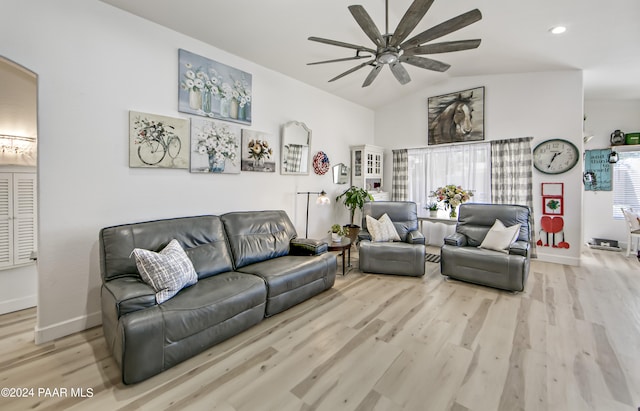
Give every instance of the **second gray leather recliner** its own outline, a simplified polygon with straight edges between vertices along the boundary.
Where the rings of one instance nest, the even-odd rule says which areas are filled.
[[[358,237],[360,241],[359,250],[359,264],[361,272],[415,276],[423,276],[425,272],[425,239],[418,226],[416,202],[375,201],[365,203],[363,208],[362,229]],[[373,242],[371,236],[367,230],[366,217],[368,215],[376,219],[387,213],[400,237],[401,242]]]

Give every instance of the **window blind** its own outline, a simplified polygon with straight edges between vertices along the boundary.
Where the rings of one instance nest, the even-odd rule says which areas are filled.
[[[624,152],[618,152],[619,160],[613,167],[613,219],[625,219],[620,208],[633,208],[636,212],[640,211],[640,151],[628,151]]]

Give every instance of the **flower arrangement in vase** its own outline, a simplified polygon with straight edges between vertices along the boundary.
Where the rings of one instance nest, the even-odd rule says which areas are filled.
[[[461,204],[469,200],[473,195],[473,191],[464,189],[460,186],[452,185],[447,185],[443,187],[440,187],[431,193],[431,197],[435,197],[439,201],[444,202],[445,208],[449,210],[449,218],[456,218],[457,216],[456,208]]]
[[[198,130],[196,135],[197,141],[195,148],[195,152],[209,156],[209,172],[224,172],[225,162],[227,159],[235,164],[237,156],[238,144],[236,137],[232,134],[226,126],[222,125],[219,126],[214,123],[207,122],[202,129]]]

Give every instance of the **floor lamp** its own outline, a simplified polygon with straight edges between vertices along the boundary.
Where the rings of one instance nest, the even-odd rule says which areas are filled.
[[[308,238],[308,228],[309,214],[309,210],[310,194],[316,194],[319,196],[316,200],[316,204],[327,205],[331,202],[326,192],[323,190],[320,192],[298,192],[295,194],[302,195],[307,195],[306,210],[306,217],[305,234],[305,238]]]

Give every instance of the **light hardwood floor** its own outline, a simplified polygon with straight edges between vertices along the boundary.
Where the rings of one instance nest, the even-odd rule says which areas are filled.
[[[422,278],[362,274],[353,268],[344,278],[339,274],[334,288],[263,323],[153,378],[134,386],[124,386],[120,381],[116,364],[106,349],[101,328],[95,328],[40,346],[33,345],[34,309],[0,316],[0,387],[34,388],[33,398],[0,398],[0,410],[130,410],[145,409],[282,411],[295,410],[457,410],[636,410],[640,405],[640,262],[621,253],[588,250],[584,253],[582,267],[573,267],[534,261],[525,293],[514,294],[441,278],[438,264],[426,263],[427,274]],[[81,389],[86,398],[71,396],[71,389]],[[51,397],[38,396],[38,389],[49,389]]]

